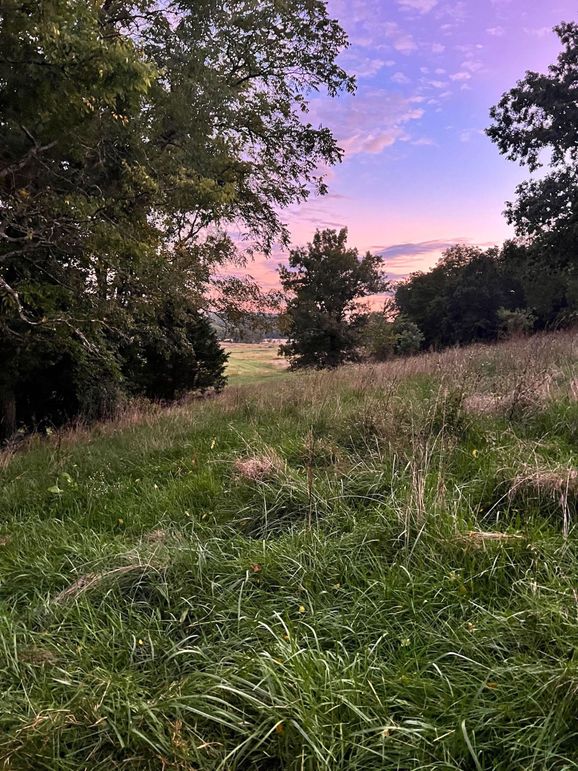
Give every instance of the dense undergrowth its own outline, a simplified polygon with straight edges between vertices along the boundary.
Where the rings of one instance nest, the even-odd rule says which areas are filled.
[[[233,388],[212,401],[126,417],[117,423],[36,440],[2,459],[0,555],[0,758],[9,769],[200,769],[365,769],[571,769],[578,765],[578,472],[578,335],[566,333],[327,373],[294,374],[257,386]]]

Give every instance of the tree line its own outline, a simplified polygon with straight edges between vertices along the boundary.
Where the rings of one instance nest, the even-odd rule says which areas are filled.
[[[319,231],[307,248],[292,251],[288,268],[281,269],[280,278],[287,297],[286,326],[290,340],[281,350],[291,358],[293,368],[334,366],[368,356],[381,360],[422,350],[498,339],[505,336],[568,326],[578,322],[578,113],[575,102],[578,85],[578,24],[568,23],[555,27],[563,49],[546,74],[529,72],[489,111],[493,122],[486,132],[502,154],[536,172],[547,162],[547,172],[517,187],[515,200],[507,205],[506,216],[517,236],[500,247],[485,249],[462,244],[449,248],[431,271],[414,273],[393,288],[383,280],[383,262],[376,254],[363,257],[346,245],[347,231]],[[365,296],[390,288],[390,294],[381,312],[371,312],[360,303]]]

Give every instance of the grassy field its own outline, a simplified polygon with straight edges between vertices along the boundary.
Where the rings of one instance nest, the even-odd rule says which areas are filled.
[[[578,471],[578,335],[567,333],[325,373],[296,374],[227,389],[221,397],[163,411],[129,412],[117,423],[59,434],[2,456],[0,555],[0,764],[9,769],[70,770],[384,770],[460,771],[543,769],[559,771],[578,768]]]
[[[224,346],[229,355],[227,373],[230,385],[238,385],[257,382],[266,378],[279,377],[285,374],[288,366],[287,360],[278,356],[279,342],[264,342],[255,344],[241,343],[228,343]]]

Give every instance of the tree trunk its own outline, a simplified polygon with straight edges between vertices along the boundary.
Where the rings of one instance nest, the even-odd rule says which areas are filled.
[[[14,392],[10,387],[0,386],[0,442],[9,439],[16,431],[16,398]]]

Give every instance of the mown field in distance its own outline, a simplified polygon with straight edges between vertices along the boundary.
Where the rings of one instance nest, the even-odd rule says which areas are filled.
[[[7,769],[259,770],[484,769],[575,769],[578,764],[578,472],[578,334],[562,333],[488,347],[482,346],[326,373],[300,373],[231,388],[215,399],[163,410],[129,411],[115,423],[65,432],[2,455],[0,554],[0,763]]]
[[[224,343],[223,347],[229,355],[226,371],[230,385],[238,385],[257,382],[266,378],[282,376],[287,371],[288,361],[278,355],[280,342],[276,341],[265,341],[260,343]]]

